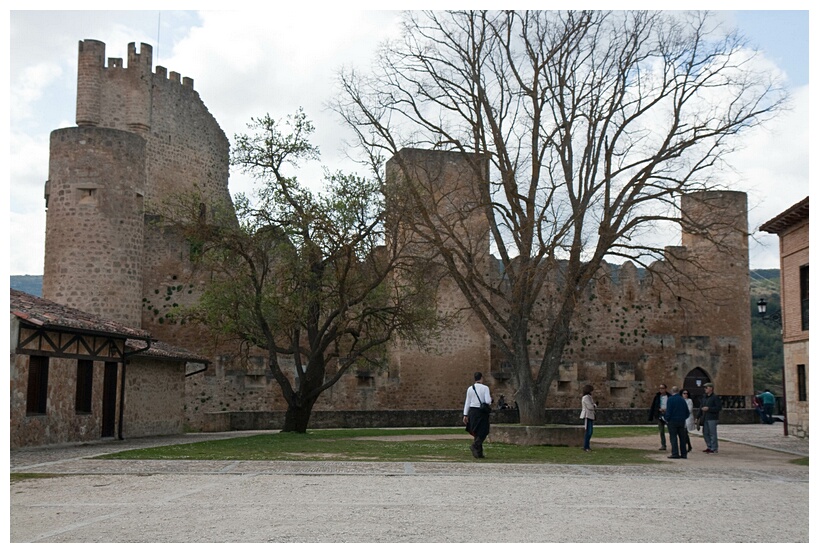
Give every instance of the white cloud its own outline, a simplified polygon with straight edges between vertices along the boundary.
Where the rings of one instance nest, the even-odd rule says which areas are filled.
[[[244,130],[249,118],[267,113],[280,118],[302,106],[316,125],[315,141],[322,149],[324,163],[333,169],[343,164],[339,150],[346,131],[333,113],[323,109],[334,93],[335,72],[344,64],[366,69],[380,42],[396,35],[398,12],[330,11],[300,4],[288,9],[275,9],[208,12],[42,11],[10,12],[10,34],[11,120],[9,158],[12,238],[11,269],[12,273],[41,272],[44,235],[43,188],[48,169],[48,136],[52,129],[73,125],[78,40],[90,38],[106,42],[106,57],[125,57],[128,42],[145,42],[154,45],[154,63],[194,79],[196,89],[229,138]],[[807,195],[807,140],[808,96],[806,88],[794,91],[794,110],[784,114],[764,130],[758,129],[748,135],[745,148],[731,158],[741,173],[740,187],[749,191],[751,230]],[[764,234],[765,248],[752,245],[752,267],[778,267],[777,239]],[[230,182],[231,192],[250,189],[252,184],[233,169]],[[308,181],[322,172],[316,167],[304,175]]]
[[[11,122],[15,123],[31,117],[34,113],[33,104],[42,98],[44,90],[62,76],[62,68],[55,63],[47,62],[28,67],[22,71],[20,77],[12,83],[10,94]]]
[[[39,275],[43,274],[45,214],[44,203],[39,210],[32,210],[25,213],[10,213],[9,239],[12,246],[9,259],[11,274],[24,274]]]
[[[740,174],[738,189],[748,192],[751,261],[751,266],[755,268],[779,268],[778,237],[758,230],[759,226],[806,197],[809,192],[809,157],[808,148],[810,131],[808,123],[809,107],[808,87],[800,87],[792,92],[791,109],[783,112],[771,122],[750,132],[744,141],[745,147],[731,156],[730,160]]]
[[[10,144],[10,155],[14,162],[9,165],[10,180],[12,184],[10,188],[11,210],[19,214],[43,208],[44,204],[43,193],[47,172],[49,153],[49,136],[40,134],[32,135],[17,133],[12,133],[9,140]],[[33,227],[29,232],[38,232]]]

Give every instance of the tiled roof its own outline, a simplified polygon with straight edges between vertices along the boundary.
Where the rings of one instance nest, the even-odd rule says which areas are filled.
[[[760,226],[760,230],[774,234],[778,234],[792,226],[809,218],[809,197],[807,197]]]
[[[159,341],[152,341],[151,346],[148,350],[142,351],[134,355],[164,359],[175,359],[193,362],[208,363],[209,359],[193,353],[183,348]],[[145,348],[147,342],[140,340],[128,339],[126,342],[126,348],[131,352]]]
[[[150,339],[149,333],[141,329],[132,328],[113,321],[72,308],[35,296],[16,290],[10,289],[10,313],[30,324],[45,328],[68,329],[121,338]]]

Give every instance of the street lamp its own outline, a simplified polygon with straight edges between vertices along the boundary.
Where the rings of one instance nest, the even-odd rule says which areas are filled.
[[[777,327],[781,327],[781,322],[782,322],[780,313],[775,313],[771,315],[767,315],[767,302],[764,298],[760,298],[757,303],[758,312],[761,318],[761,320],[767,323],[768,321],[775,323]]]

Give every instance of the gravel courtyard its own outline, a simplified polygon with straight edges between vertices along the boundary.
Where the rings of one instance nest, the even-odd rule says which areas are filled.
[[[670,460],[656,448],[658,439],[652,437],[593,441],[593,448],[617,445],[653,450],[661,465],[619,466],[464,463],[387,463],[243,461],[137,461],[93,459],[89,457],[112,450],[215,437],[196,435],[62,448],[41,448],[11,452],[11,472],[51,473],[60,477],[22,480],[10,486],[10,542],[503,542],[808,542],[809,468],[788,462],[807,453],[807,441],[781,437],[782,426],[758,426],[724,430],[719,456],[701,454],[702,438],[691,437],[696,449],[687,460]],[[482,504],[482,515],[470,516],[470,505]]]

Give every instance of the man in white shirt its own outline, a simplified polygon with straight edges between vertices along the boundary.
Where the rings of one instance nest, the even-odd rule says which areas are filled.
[[[474,384],[467,389],[466,398],[463,411],[464,415],[463,421],[466,425],[466,429],[474,438],[473,444],[469,447],[475,459],[484,457],[482,444],[488,435],[490,427],[489,418],[489,408],[482,409],[480,405],[484,404],[488,407],[492,401],[488,386],[483,384],[483,376],[481,372],[474,372]]]

